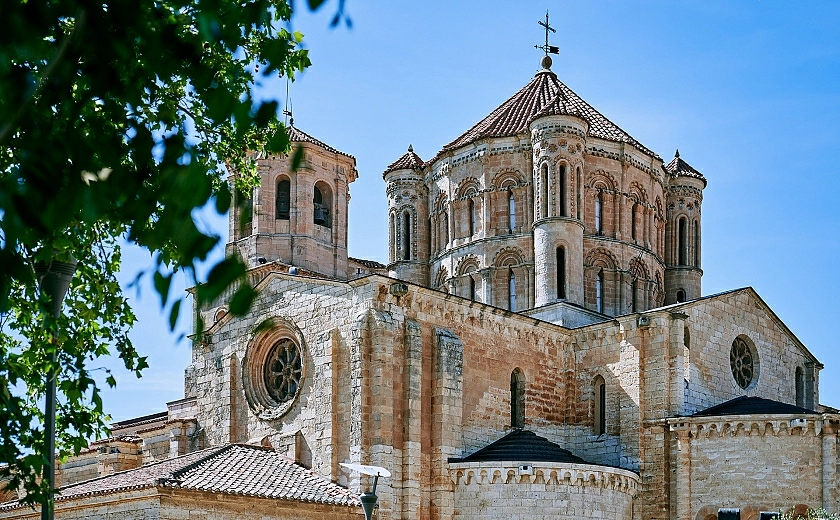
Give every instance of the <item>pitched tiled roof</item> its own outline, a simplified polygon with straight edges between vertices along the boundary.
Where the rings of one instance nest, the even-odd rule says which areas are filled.
[[[421,169],[424,164],[423,160],[413,151],[413,148],[410,144],[407,152],[396,161],[389,165],[383,173],[383,177],[388,173],[395,171],[404,169],[417,170]]]
[[[348,257],[348,260],[355,262],[364,266],[368,268],[375,269],[385,269],[387,266],[379,262],[371,260],[360,259],[358,258]]]
[[[691,417],[702,417],[736,415],[750,415],[757,414],[762,415],[785,414],[817,414],[817,412],[796,406],[768,399],[756,397],[741,396],[693,414]]]
[[[573,115],[585,120],[589,125],[588,135],[612,141],[627,143],[654,157],[659,157],[605,117],[561,82],[553,72],[544,68],[524,87],[469,130],[443,148],[442,152],[450,151],[484,138],[511,136],[526,132],[530,123],[538,117],[552,115]]]
[[[314,144],[323,148],[330,152],[353,158],[352,155],[342,152],[328,145],[304,132],[295,127],[290,125],[287,129],[291,143],[300,142]]]
[[[336,505],[356,506],[360,504],[356,495],[347,489],[330,482],[323,477],[284,458],[269,448],[246,445],[228,445],[199,451],[183,456],[71,485],[62,489],[56,500],[61,501],[90,496],[154,487],[167,487],[227,494]],[[22,507],[15,503],[8,503],[0,506],[0,510]]]
[[[679,151],[676,150],[674,159],[663,167],[667,172],[673,176],[686,176],[698,178],[706,182],[705,177],[697,170],[688,164],[687,162],[680,158]]]
[[[529,431],[521,429],[516,429],[500,439],[477,451],[463,458],[450,458],[449,461],[454,463],[463,462],[507,461],[526,462],[551,462],[589,464],[584,460],[554,443]]]

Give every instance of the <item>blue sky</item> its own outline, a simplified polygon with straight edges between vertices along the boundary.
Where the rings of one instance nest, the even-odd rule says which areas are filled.
[[[314,64],[290,86],[296,127],[355,157],[360,177],[351,187],[349,246],[351,256],[387,261],[386,202],[381,172],[411,145],[426,160],[526,84],[539,67],[540,52],[533,48],[545,38],[537,23],[549,8],[553,27],[552,44],[561,48],[552,68],[563,82],[624,130],[669,162],[678,147],[682,158],[704,174],[709,182],[703,201],[703,295],[751,285],[810,350],[826,365],[821,374],[821,402],[840,408],[840,353],[832,332],[840,305],[840,277],[834,270],[839,247],[840,205],[835,201],[840,179],[840,2],[628,1],[564,2],[422,2],[345,0],[353,29],[328,27],[337,4],[334,0],[317,13],[299,12],[291,26],[303,33]],[[143,287],[138,295],[130,289],[140,321],[131,336],[151,365],[141,380],[118,370],[118,388],[105,394],[105,409],[117,420],[164,410],[165,402],[183,397],[183,371],[190,360],[190,344],[177,338],[190,326],[185,318],[172,335],[153,291]],[[126,251],[125,280],[150,264],[146,252]],[[209,211],[196,217],[225,237],[226,218]],[[269,81],[261,86],[263,96],[285,99],[285,81]]]

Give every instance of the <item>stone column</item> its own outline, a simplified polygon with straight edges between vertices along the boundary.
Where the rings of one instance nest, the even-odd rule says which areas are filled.
[[[677,452],[676,461],[676,493],[671,498],[676,502],[672,506],[672,511],[676,509],[676,520],[692,520],[691,513],[691,432],[690,425],[686,423],[680,423],[678,424],[671,424],[671,431],[676,432],[676,448]]]
[[[838,497],[837,480],[838,476],[837,467],[838,463],[837,452],[837,434],[840,427],[840,420],[834,419],[828,419],[824,415],[822,429],[822,507],[828,511],[837,511],[838,507]]]
[[[422,358],[423,350],[420,324],[408,319],[405,324],[405,363],[404,384],[404,439],[403,444],[401,506],[403,519],[419,519],[421,499],[421,479],[422,457],[421,449],[422,421],[421,413],[422,403]]]
[[[463,346],[460,340],[452,331],[445,329],[435,329],[435,338],[432,405],[431,474],[431,519],[436,520],[451,519],[454,515],[454,485],[448,473],[448,458],[461,455],[462,441],[461,429],[463,373]]]

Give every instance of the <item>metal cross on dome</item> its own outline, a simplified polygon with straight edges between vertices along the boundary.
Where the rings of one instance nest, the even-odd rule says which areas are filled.
[[[549,25],[549,15],[548,10],[546,13],[545,22],[541,21],[537,23],[545,29],[545,42],[543,46],[535,45],[535,48],[540,49],[544,51],[547,57],[549,53],[554,54],[559,54],[559,47],[550,45],[549,42],[549,32],[556,33],[556,30]]]

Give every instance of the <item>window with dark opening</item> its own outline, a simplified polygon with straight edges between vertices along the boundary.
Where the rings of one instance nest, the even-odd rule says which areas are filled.
[[[476,217],[476,211],[475,204],[472,199],[468,199],[468,232],[469,236],[475,235]]]
[[[565,217],[567,216],[566,201],[567,194],[566,183],[566,166],[560,166],[558,173],[558,211],[559,215]]]
[[[511,409],[511,427],[516,428],[523,428],[525,423],[525,411],[524,402],[525,386],[524,375],[520,368],[516,368],[511,374],[510,387]]]
[[[557,299],[566,299],[566,266],[565,251],[563,247],[556,247],[557,291]]]
[[[286,179],[278,181],[276,193],[276,219],[288,220],[290,217],[290,181]]]
[[[677,303],[681,303],[686,301],[685,292],[681,289],[677,291],[676,296],[676,301]]]
[[[403,229],[402,232],[402,260],[411,260],[411,215],[407,211],[403,213],[402,220]]]
[[[687,260],[686,219],[681,217],[678,222],[678,265],[687,265]]]
[[[549,203],[548,199],[549,195],[548,184],[548,165],[544,164],[541,169],[541,177],[540,181],[541,187],[541,212],[540,217],[544,218],[548,216],[549,207]]]
[[[594,433],[597,435],[603,435],[606,431],[606,390],[605,381],[603,377],[599,375],[595,378],[594,387],[595,400],[594,405]]]
[[[603,313],[604,311],[604,282],[603,271],[598,273],[596,280],[596,308],[598,312]]]

